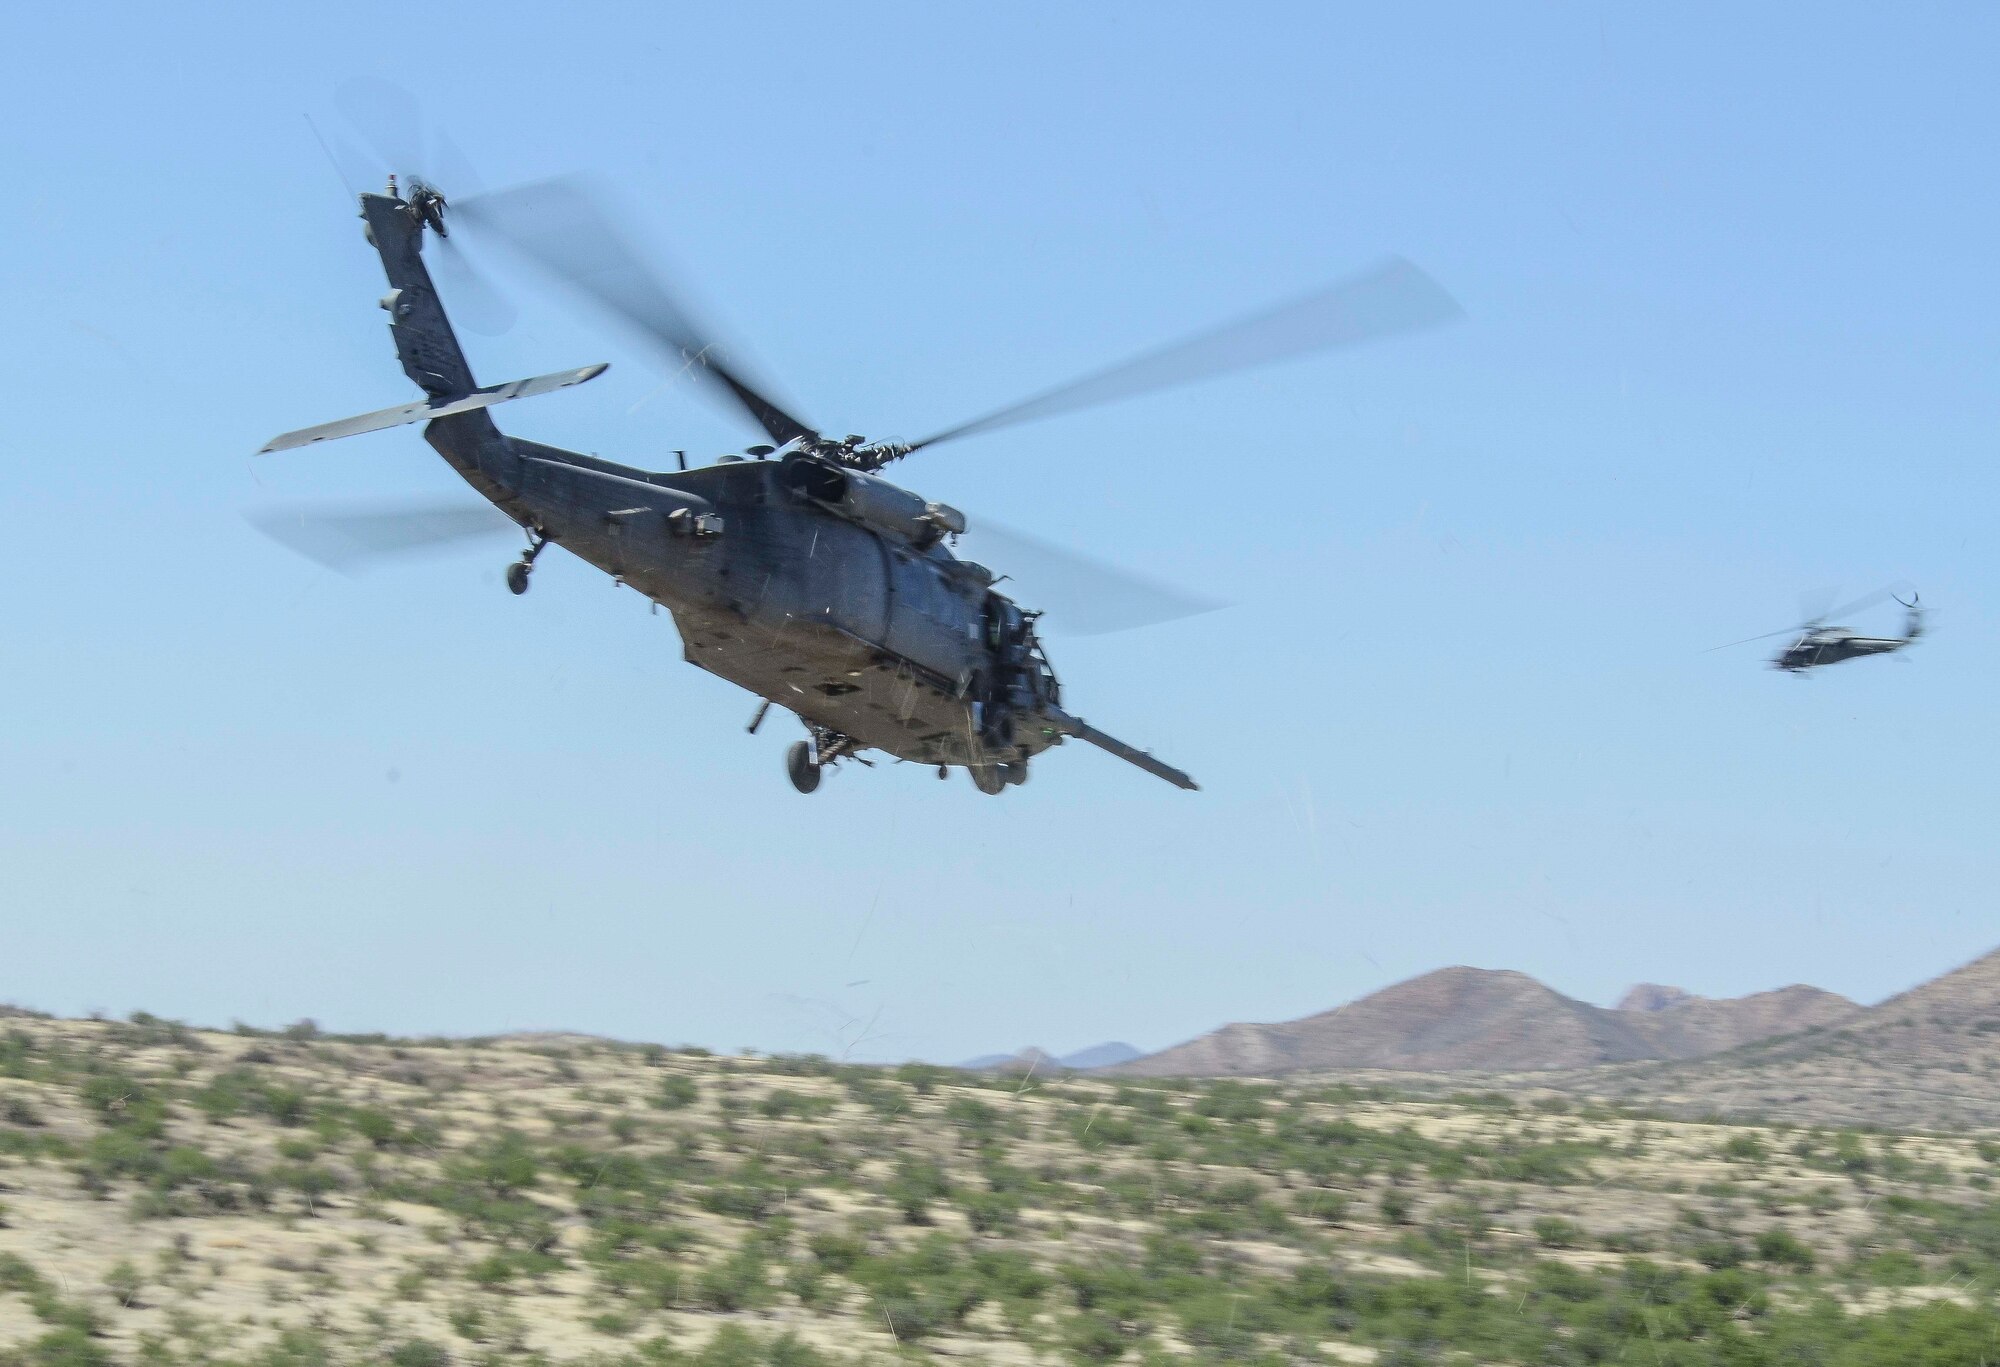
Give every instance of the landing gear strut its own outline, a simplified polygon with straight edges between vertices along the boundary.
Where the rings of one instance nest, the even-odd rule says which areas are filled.
[[[505,579],[508,588],[516,596],[526,593],[530,585],[530,575],[536,559],[549,541],[548,537],[539,533],[531,533],[530,545],[520,558],[507,567]]]
[[[823,727],[810,726],[811,740],[794,742],[786,752],[786,773],[799,793],[808,794],[817,789],[824,771],[844,758],[852,758],[866,766],[872,762],[854,753],[855,743],[852,737]]]

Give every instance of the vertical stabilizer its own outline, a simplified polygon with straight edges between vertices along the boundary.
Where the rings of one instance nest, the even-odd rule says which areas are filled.
[[[433,398],[454,399],[473,392],[478,387],[422,259],[423,221],[414,213],[411,204],[396,196],[370,193],[359,197],[369,239],[380,255],[391,290],[381,303],[391,316],[391,330],[403,368],[410,379]]]

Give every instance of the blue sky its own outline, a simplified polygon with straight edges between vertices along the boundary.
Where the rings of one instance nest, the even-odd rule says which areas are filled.
[[[1226,1020],[1290,1018],[1451,962],[1520,969],[1593,1001],[1644,977],[1724,995],[1806,980],[1871,1001],[1994,946],[1996,621],[2000,318],[1994,12],[1985,7],[1215,7],[1188,5],[594,7],[349,4],[20,12],[0,50],[0,113],[11,175],[0,475],[12,564],[0,689],[0,998],[51,1008],[417,1031],[560,1026],[715,1046],[948,1059],[1018,1045],[1169,1044]],[[412,398],[382,331],[380,271],[303,116],[340,135],[334,91],[363,74],[412,86],[490,182],[597,169],[643,204],[654,245],[807,417],[833,430],[911,436],[1401,251],[1445,282],[1470,314],[1456,329],[968,440],[901,467],[919,490],[1236,605],[1181,624],[1052,644],[1075,710],[1195,773],[1193,796],[1072,745],[999,801],[909,767],[843,771],[808,800],[782,778],[788,723],[744,735],[753,700],[681,663],[669,623],[558,551],[519,601],[502,589],[503,544],[342,580],[260,538],[242,514],[272,501],[451,496],[458,485],[411,428],[272,459],[249,455],[274,432]],[[470,347],[487,382],[609,359],[604,380],[502,413],[509,431],[643,465],[740,447],[749,431],[526,281],[519,327]],[[1786,624],[1802,591],[1906,578],[1936,607],[1934,635],[1904,663],[1866,660],[1799,681],[1708,645]]]

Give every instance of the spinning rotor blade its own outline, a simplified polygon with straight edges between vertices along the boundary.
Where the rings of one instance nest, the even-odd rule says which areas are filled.
[[[431,505],[409,504],[358,505],[336,510],[323,505],[270,507],[246,514],[246,518],[261,531],[288,548],[337,572],[352,573],[374,560],[444,548],[458,542],[500,533],[519,532],[518,526],[492,506],[455,503]]]
[[[1781,630],[1735,641],[1714,647],[1707,648],[1701,653],[1707,653],[1777,637],[1798,635],[1806,628],[1798,627],[1790,627]]]
[[[1898,589],[1906,588],[1907,584],[1902,581],[1878,589],[1851,602],[1842,605],[1821,616],[1820,621],[1846,616],[1873,606],[1884,601],[1895,597]]]
[[[386,166],[380,169],[396,174],[403,180],[434,184],[429,161],[422,105],[413,94],[392,82],[376,77],[356,77],[342,83],[333,98],[343,117]]]
[[[1295,301],[1147,353],[924,438],[908,448],[912,451],[975,433],[1089,407],[1327,349],[1349,346],[1441,325],[1463,316],[1462,308],[1434,280],[1410,262],[1394,256],[1373,269]]]
[[[662,351],[672,366],[689,369],[720,384],[776,444],[819,435],[760,390],[737,361],[723,359],[712,334],[697,325],[613,221],[583,181],[563,177],[484,195],[461,206],[461,217],[506,242],[562,284],[622,322]]]
[[[1825,621],[1830,614],[1830,610],[1838,593],[1838,586],[1818,588],[1801,593],[1799,597],[1800,621],[1805,624],[1815,624]]]
[[[1812,612],[1815,603],[1822,606],[1832,600],[1835,591],[1828,589],[1815,590],[1801,596],[1801,606],[1806,615],[1799,625],[1709,648],[1703,654],[1781,636],[1802,634],[1816,629],[1828,621],[1871,607],[1887,599],[1897,598],[1897,590],[1908,587],[1907,581],[1898,581],[1850,602],[1828,610]]]
[[[1051,545],[982,517],[973,521],[966,535],[975,559],[985,562],[980,550],[991,547],[994,571],[1019,579],[1029,607],[1046,610],[1051,627],[1073,634],[1103,634],[1146,626],[1214,611],[1227,604],[1159,583]]]
[[[518,317],[517,311],[485,277],[456,238],[433,239],[441,247],[433,262],[439,290],[453,324],[483,336],[498,336],[510,331]]]
[[[415,95],[388,80],[363,76],[344,82],[334,96],[341,113],[382,162],[375,172],[360,178],[363,184],[378,182],[384,169],[397,175],[407,187],[425,186],[444,195],[450,217],[461,199],[471,199],[480,193],[480,181],[458,146],[440,129],[428,129],[422,105]],[[518,317],[515,309],[484,276],[455,236],[435,237],[434,271],[454,323],[480,335],[497,336],[509,331]]]

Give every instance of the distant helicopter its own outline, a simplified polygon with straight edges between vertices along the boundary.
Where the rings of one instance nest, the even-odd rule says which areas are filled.
[[[1916,593],[1906,601],[1889,589],[1882,589],[1846,605],[1814,614],[1797,626],[1713,648],[1717,650],[1786,635],[1795,638],[1769,661],[1772,668],[1794,674],[1860,657],[1892,653],[1911,645],[1924,635],[1926,621]],[[1879,603],[1885,599],[1895,601],[1906,609],[1904,632],[1900,637],[1873,637],[1859,634],[1846,627],[1824,625],[1829,618],[1844,616]]]
[[[749,730],[753,734],[773,702],[796,713],[809,735],[787,751],[787,774],[799,792],[814,792],[828,767],[873,750],[939,768],[964,767],[984,794],[1025,782],[1031,758],[1068,738],[1080,739],[1185,790],[1197,787],[1190,776],[1070,714],[1036,629],[1039,615],[998,592],[995,572],[951,553],[967,517],[879,477],[884,466],[947,440],[1305,353],[1424,329],[1459,317],[1457,304],[1421,270],[1398,258],[1295,303],[1114,366],[910,443],[829,436],[799,419],[691,320],[580,181],[558,180],[448,202],[436,184],[403,165],[384,193],[359,194],[360,213],[392,288],[382,300],[401,365],[426,400],[274,437],[265,452],[421,421],[427,442],[477,491],[526,533],[529,547],[507,570],[507,587],[521,594],[542,551],[556,543],[670,611],[689,661],[762,697]],[[526,260],[736,404],[770,439],[705,466],[658,473],[502,434],[485,411],[496,404],[590,381],[603,365],[487,387],[476,383],[421,256],[427,236],[446,240],[448,215]],[[490,529],[491,513],[468,507],[331,516],[305,511],[266,520],[266,529],[303,549],[326,534],[395,550]]]

